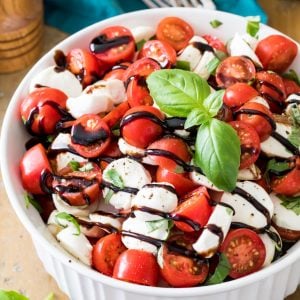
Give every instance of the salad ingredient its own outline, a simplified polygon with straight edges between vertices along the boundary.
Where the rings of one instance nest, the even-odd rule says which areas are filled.
[[[211,47],[221,52],[216,53],[218,54],[218,57],[222,56],[227,55],[227,50],[225,45],[221,40],[214,36],[210,35],[203,35],[202,37],[204,38]]]
[[[260,17],[258,16],[254,16],[256,17],[248,17],[247,27],[246,29],[247,33],[248,33],[253,37],[257,37],[257,34],[259,30],[260,26]]]
[[[211,21],[210,22],[210,23],[213,28],[217,28],[223,24],[222,22],[216,19],[215,19]]]

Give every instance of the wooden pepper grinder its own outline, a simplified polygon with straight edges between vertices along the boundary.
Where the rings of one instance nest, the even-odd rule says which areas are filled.
[[[42,0],[0,0],[0,73],[6,73],[20,70],[35,62],[41,52],[43,24],[43,5]]]

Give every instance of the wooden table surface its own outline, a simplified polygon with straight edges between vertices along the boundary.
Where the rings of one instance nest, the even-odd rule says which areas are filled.
[[[43,300],[48,295],[53,292],[56,300],[66,300],[69,298],[60,291],[55,282],[45,271],[41,263],[35,253],[30,237],[14,213],[8,201],[4,188],[2,179],[0,174],[0,289],[17,290],[25,294],[32,300]],[[300,42],[300,1],[294,0],[260,0],[258,1],[269,15],[269,24],[287,34]],[[19,83],[28,70],[28,69],[22,71],[6,75],[0,75],[0,115],[1,125],[6,108],[13,93]],[[44,53],[59,41],[65,38],[67,35],[53,28],[46,27],[44,37]],[[300,300],[300,287],[295,294],[289,296],[286,300]]]

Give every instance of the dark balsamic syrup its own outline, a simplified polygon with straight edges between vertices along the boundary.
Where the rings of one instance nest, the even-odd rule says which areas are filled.
[[[97,53],[96,54],[105,52],[113,48],[129,44],[132,40],[133,39],[129,36],[120,36],[112,38],[108,38],[106,34],[103,34],[96,37],[91,41],[90,45],[90,49],[93,53]]]

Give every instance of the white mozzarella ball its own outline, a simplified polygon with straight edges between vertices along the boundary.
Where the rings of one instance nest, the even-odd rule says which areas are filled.
[[[88,162],[88,160],[87,159],[80,156],[72,153],[70,152],[62,152],[58,154],[55,159],[56,163],[56,171],[59,171],[68,166],[68,164],[72,161],[74,161],[80,163]]]
[[[255,181],[260,179],[261,177],[261,172],[259,168],[254,164],[252,164],[247,168],[241,169],[239,170],[237,179],[240,180],[255,180]]]
[[[122,225],[120,221],[120,219],[112,217],[108,215],[101,215],[100,213],[94,212],[96,213],[91,213],[89,216],[90,221],[95,222],[99,222],[99,223],[111,226],[114,228],[118,229],[116,230],[121,230]]]
[[[136,26],[138,27],[131,28],[131,32],[133,36],[136,43],[137,43],[143,40],[147,41],[152,37],[155,35],[155,28],[152,26]]]
[[[126,142],[123,138],[119,138],[118,143],[119,148],[122,153],[122,154],[127,155],[134,157],[142,157],[145,155],[145,151],[144,149],[133,146]]]
[[[209,189],[216,191],[222,191],[222,190],[216,187],[206,176],[195,171],[189,172],[190,178],[194,183],[207,187]]]

